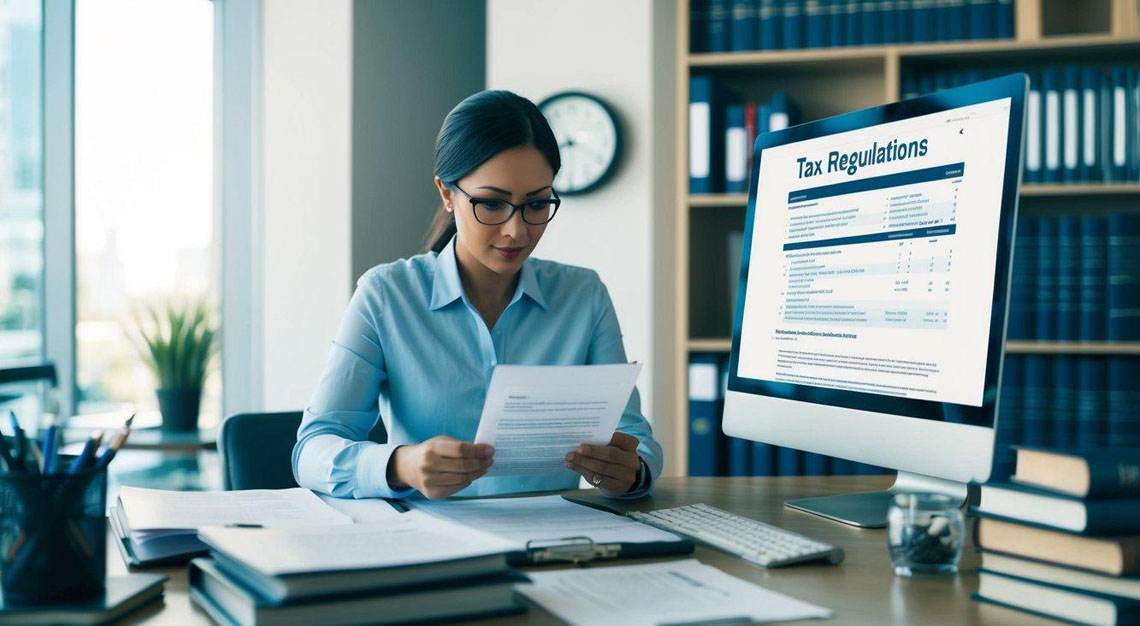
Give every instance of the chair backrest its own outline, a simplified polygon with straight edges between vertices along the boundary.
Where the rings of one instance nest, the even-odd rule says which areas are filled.
[[[288,412],[235,414],[224,420],[220,428],[219,447],[222,462],[223,486],[225,490],[258,489],[272,489],[298,487],[292,472],[291,456],[302,417],[302,411]],[[379,419],[369,436],[371,441],[384,442],[388,439],[383,423]]]

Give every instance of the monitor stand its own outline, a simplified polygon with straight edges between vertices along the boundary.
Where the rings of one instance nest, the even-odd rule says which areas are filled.
[[[887,490],[814,497],[789,500],[784,503],[786,507],[821,516],[828,519],[863,528],[886,528],[888,506],[893,496],[901,492],[930,492],[944,494],[956,499],[960,505],[967,500],[967,484],[903,471],[899,471],[894,484]]]

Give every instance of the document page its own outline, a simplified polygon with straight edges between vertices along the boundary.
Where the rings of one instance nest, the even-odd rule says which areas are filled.
[[[269,528],[238,528],[210,527],[199,531],[200,538],[210,546],[266,575],[274,575],[342,569],[365,569],[437,562],[512,552],[514,543],[459,524],[455,524],[415,511],[410,511],[393,518],[352,526]]]
[[[191,529],[214,525],[240,524],[281,525],[345,525],[354,523],[352,518],[329,507],[308,489],[254,490],[194,492],[160,490],[121,486],[119,493],[124,515],[132,532],[159,529]]]
[[[481,499],[457,499],[434,501],[411,499],[405,501],[410,507],[437,517],[469,526],[513,542],[518,550],[524,549],[527,542],[555,543],[568,537],[587,537],[596,543],[643,543],[681,540],[676,535],[635,521],[631,519],[573,503],[555,495],[532,497]]]
[[[1010,100],[1003,99],[764,149],[760,155],[737,375],[746,378],[981,407],[991,323]]]
[[[494,462],[487,476],[549,473],[565,469],[564,456],[584,442],[601,446],[608,444],[633,391],[635,382],[642,366],[635,364],[564,366],[499,366],[493,371],[475,441],[495,446]]]
[[[653,564],[527,572],[533,583],[517,585],[516,591],[572,625],[619,624],[626,626],[656,626],[669,624],[782,622],[791,620],[832,617],[831,611],[764,588],[740,579],[692,559]]]

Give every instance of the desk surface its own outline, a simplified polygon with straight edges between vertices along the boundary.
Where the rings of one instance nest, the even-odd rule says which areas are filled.
[[[888,477],[851,477],[709,478],[670,478],[659,480],[651,497],[632,502],[617,502],[618,509],[649,510],[702,502],[813,537],[844,548],[847,557],[840,566],[810,565],[765,570],[751,566],[739,559],[700,545],[693,555],[701,561],[762,586],[835,610],[835,618],[826,624],[1050,624],[1054,622],[969,599],[977,587],[978,556],[968,547],[964,554],[960,576],[906,579],[894,577],[886,548],[884,530],[857,529],[782,507],[784,499],[888,487]],[[189,601],[185,568],[146,569],[169,575],[164,602],[149,606],[127,619],[124,624],[210,624],[209,618]],[[526,613],[509,618],[467,621],[463,624],[561,624],[560,620],[533,604]],[[122,574],[127,570],[116,549],[108,549],[108,574]],[[594,497],[595,491],[568,492],[578,497]],[[644,562],[648,561],[619,561],[612,564]]]

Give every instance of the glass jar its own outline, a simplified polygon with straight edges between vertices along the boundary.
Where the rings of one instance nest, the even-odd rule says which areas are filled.
[[[959,502],[945,495],[928,493],[900,493],[893,497],[888,512],[887,544],[896,575],[909,576],[916,574],[957,574],[964,537],[964,522]]]

